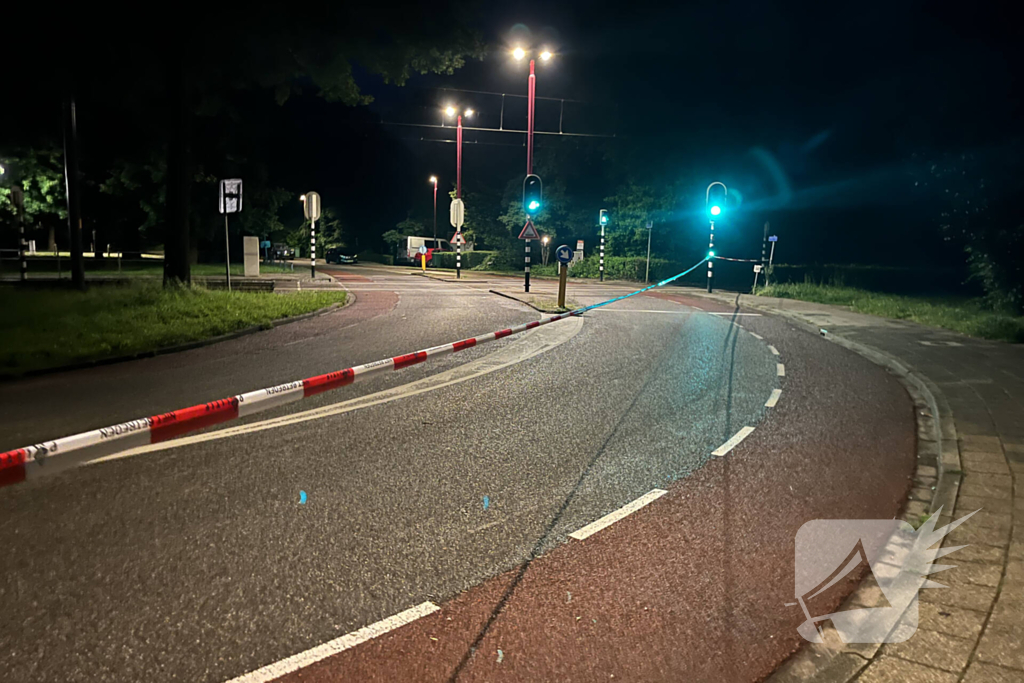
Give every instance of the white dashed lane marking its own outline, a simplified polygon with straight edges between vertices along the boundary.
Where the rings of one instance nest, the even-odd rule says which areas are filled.
[[[781,395],[782,391],[781,389],[773,389],[773,390],[769,398],[765,403],[765,407],[774,407],[777,403]]]
[[[750,332],[750,334],[754,337],[759,340],[763,340],[764,338],[760,335],[754,332]]]
[[[745,426],[732,437],[718,448],[712,452],[712,456],[724,456],[734,448],[753,432],[754,428],[749,426]]]
[[[362,643],[382,635],[437,611],[441,608],[431,602],[424,602],[414,607],[323,644],[266,666],[233,679],[227,683],[265,683],[299,670],[317,662],[342,652]]]
[[[645,506],[668,492],[661,489],[654,489],[643,496],[568,535],[573,538],[581,541]]]
[[[782,377],[786,376],[785,375],[785,368],[784,364],[778,363],[777,366],[777,376]]]
[[[779,356],[779,352],[775,346],[769,344],[768,347],[772,354]]]

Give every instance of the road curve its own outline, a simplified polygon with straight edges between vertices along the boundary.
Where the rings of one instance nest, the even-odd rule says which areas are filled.
[[[442,605],[441,611],[293,674],[304,680],[551,680],[679,680],[757,680],[797,646],[791,602],[793,537],[800,524],[816,517],[891,517],[898,510],[912,462],[914,432],[910,402],[896,381],[862,359],[769,317],[747,317],[672,296],[635,298],[587,315],[580,328],[532,356],[524,351],[540,336],[503,341],[347,388],[270,414],[281,423],[228,436],[96,464],[0,492],[0,546],[14,550],[3,558],[0,677],[6,680],[227,680],[287,658],[426,601]],[[427,281],[396,270],[343,268],[368,275],[369,282],[346,281],[361,304],[380,296],[390,301],[349,328],[323,317],[323,327],[260,348],[260,367],[280,382],[536,319],[535,311],[464,285]],[[69,425],[100,414],[95,400],[131,376],[130,398],[106,406],[134,416],[204,400],[272,383],[245,373],[247,358],[215,347],[198,359],[179,354],[174,368],[118,367],[67,373],[68,394],[57,407]],[[2,418],[4,447],[11,427],[38,440],[56,418],[20,419],[44,411],[46,391],[31,385],[15,419]],[[411,394],[401,388],[488,358],[491,353],[524,359],[439,388]],[[668,494],[581,542],[569,534],[658,487]],[[332,405],[389,390],[400,397],[338,413]],[[721,459],[710,454],[746,425],[755,431]],[[314,419],[292,419],[310,408],[324,411]],[[233,370],[216,375],[219,360]],[[764,406],[780,388],[778,404]]]

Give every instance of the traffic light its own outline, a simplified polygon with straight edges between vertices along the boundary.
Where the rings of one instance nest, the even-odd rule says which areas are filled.
[[[603,226],[607,225],[609,221],[608,213],[608,209],[601,209],[599,213],[599,225]]]
[[[542,182],[538,175],[530,174],[525,177],[523,187],[523,207],[528,216],[532,218],[542,209]]]
[[[708,188],[706,199],[706,209],[709,219],[713,220],[719,217],[724,213],[726,207],[727,189],[721,182],[714,182]]]

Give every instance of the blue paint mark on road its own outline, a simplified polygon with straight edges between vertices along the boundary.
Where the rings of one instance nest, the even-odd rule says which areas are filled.
[[[490,500],[488,496],[484,496],[483,499],[483,509],[486,510],[489,508]]]
[[[300,490],[300,504],[305,504],[307,499],[307,495],[305,491]]]

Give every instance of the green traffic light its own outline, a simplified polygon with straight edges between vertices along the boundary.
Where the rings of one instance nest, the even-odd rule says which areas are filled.
[[[721,213],[721,209],[718,205],[713,205],[710,209],[710,213],[715,216],[719,215]]]
[[[536,210],[540,207],[540,203],[536,200],[531,200],[528,205],[529,209],[532,210]]]
[[[713,251],[709,251],[708,254],[708,258],[714,258],[715,256],[715,252]]]

